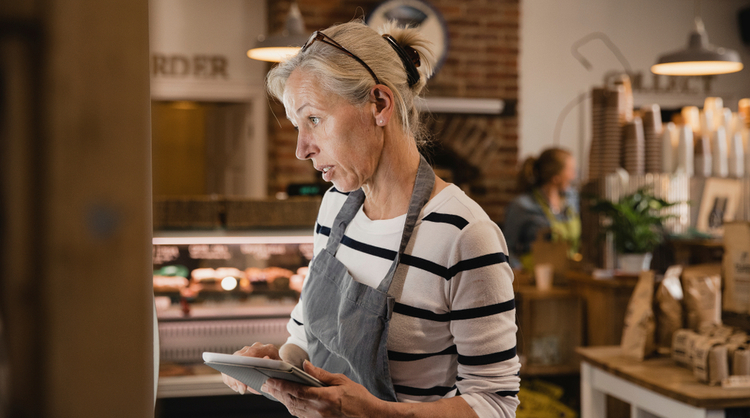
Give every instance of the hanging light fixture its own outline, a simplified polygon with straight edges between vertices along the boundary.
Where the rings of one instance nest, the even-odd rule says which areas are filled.
[[[700,2],[696,0],[695,23],[695,30],[690,34],[688,48],[660,56],[656,64],[651,67],[651,71],[656,74],[680,76],[692,76],[724,74],[737,72],[743,69],[743,65],[737,52],[729,49],[714,46],[709,43],[707,34],[700,15]]]
[[[280,34],[272,35],[266,37],[261,35],[256,43],[255,47],[247,51],[248,58],[257,60],[273,62],[280,62],[298,53],[302,46],[308,39],[310,35],[306,33],[303,19],[297,3],[293,2],[290,7],[285,24],[285,28]]]

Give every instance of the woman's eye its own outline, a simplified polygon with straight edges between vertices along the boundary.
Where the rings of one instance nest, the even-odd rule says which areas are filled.
[[[317,125],[319,123],[320,119],[319,117],[311,116],[309,119],[313,125]]]

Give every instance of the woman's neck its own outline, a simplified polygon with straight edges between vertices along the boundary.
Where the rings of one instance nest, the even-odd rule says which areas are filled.
[[[362,186],[366,196],[363,209],[368,218],[374,220],[391,219],[404,214],[407,211],[420,161],[420,155],[412,138],[385,138],[384,144],[377,169],[371,180]]]
[[[560,211],[562,207],[563,202],[563,198],[561,196],[561,189],[557,185],[551,184],[545,184],[540,187],[540,191],[548,203],[552,211],[556,213]]]

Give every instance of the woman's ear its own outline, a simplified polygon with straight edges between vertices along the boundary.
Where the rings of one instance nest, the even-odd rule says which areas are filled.
[[[393,93],[387,86],[381,85],[377,85],[370,91],[370,101],[374,119],[378,126],[385,126],[389,121],[394,111],[395,103]]]

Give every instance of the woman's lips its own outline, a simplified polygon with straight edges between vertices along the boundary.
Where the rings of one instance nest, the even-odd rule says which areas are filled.
[[[334,167],[332,166],[322,166],[318,169],[322,172],[322,176],[325,182],[330,182],[333,174],[333,171]]]

